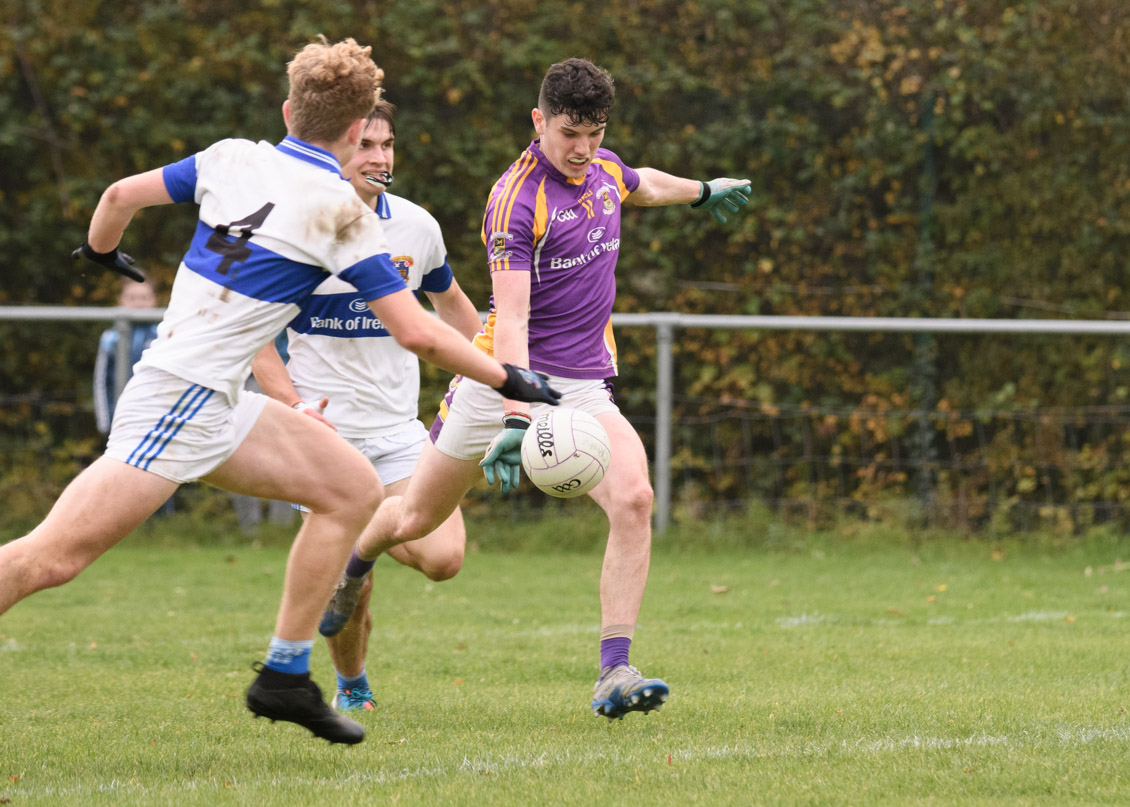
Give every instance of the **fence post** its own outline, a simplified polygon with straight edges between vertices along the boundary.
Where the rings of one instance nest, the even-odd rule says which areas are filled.
[[[937,409],[937,337],[932,333],[922,332],[915,335],[915,346],[910,375],[910,387],[913,407],[921,413],[918,419],[916,435],[912,443],[913,458],[918,464],[916,487],[924,521],[928,522],[934,516],[936,451],[934,441],[932,413]],[[918,286],[919,316],[927,317],[933,306],[934,283],[935,231],[934,197],[937,183],[934,140],[935,125],[934,112],[935,96],[931,91],[922,98],[921,128],[926,137],[920,181],[920,215],[917,248],[914,263]]]
[[[128,319],[121,318],[114,320],[114,328],[118,335],[115,356],[115,363],[114,394],[113,401],[116,403],[131,375],[132,369],[131,355],[132,351],[132,324]]]
[[[670,466],[672,439],[671,434],[672,422],[673,370],[672,345],[674,328],[671,322],[661,322],[656,323],[657,351],[657,373],[655,443],[655,497],[654,530],[658,535],[665,532],[669,523],[671,491],[671,470]]]

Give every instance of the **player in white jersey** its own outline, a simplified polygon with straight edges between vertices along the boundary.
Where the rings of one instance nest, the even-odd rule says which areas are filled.
[[[266,661],[247,693],[247,705],[256,715],[298,723],[331,742],[358,743],[365,735],[360,725],[332,711],[309,676],[309,656],[318,622],[354,541],[370,519],[382,495],[374,471],[361,454],[322,425],[265,396],[241,391],[254,355],[293,318],[300,304],[331,273],[359,288],[371,311],[406,348],[452,371],[472,375],[511,397],[514,390],[532,399],[553,399],[555,393],[536,375],[491,360],[418,305],[391,264],[378,219],[342,179],[340,166],[352,159],[366,118],[378,98],[381,72],[365,49],[350,39],[331,45],[323,39],[302,49],[288,66],[290,92],[282,110],[289,135],[278,145],[226,139],[183,161],[114,182],[101,197],[79,255],[129,276],[139,275],[118,245],[132,217],[144,207],[192,200],[200,205],[200,219],[192,244],[178,269],[164,321],[116,406],[107,452],[69,484],[43,522],[24,537],[0,547],[0,614],[35,591],[66,583],[145,520],[184,482],[199,479],[241,494],[299,502],[311,511],[291,548],[278,617]]]
[[[400,347],[367,312],[362,296],[341,280],[330,277],[319,286],[287,328],[290,360],[285,366],[273,342],[263,349],[252,365],[257,379],[267,394],[329,423],[372,462],[387,495],[403,494],[427,438],[427,429],[418,418],[419,366],[416,356]],[[394,171],[395,107],[383,99],[369,116],[355,158],[342,169],[362,200],[379,216],[396,266],[409,290],[425,294],[441,319],[470,341],[483,325],[476,309],[458,285],[452,273],[438,222],[422,207],[386,191]],[[356,580],[360,599],[339,633],[326,639],[338,679],[333,705],[341,711],[372,710],[375,702],[364,667],[373,620],[368,606],[372,575],[358,575],[346,579]],[[415,568],[434,581],[448,580],[462,568],[466,530],[458,507],[436,530],[421,539],[393,547],[388,554],[399,563]]]

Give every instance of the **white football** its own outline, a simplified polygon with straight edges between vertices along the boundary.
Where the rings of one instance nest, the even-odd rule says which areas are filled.
[[[548,495],[561,498],[573,498],[587,493],[601,481],[610,463],[611,451],[608,435],[595,417],[579,410],[558,406],[543,412],[534,418],[523,439],[521,450],[522,466],[527,476],[536,487]]]

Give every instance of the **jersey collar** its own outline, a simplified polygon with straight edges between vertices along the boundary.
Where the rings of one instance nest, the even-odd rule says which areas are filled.
[[[277,149],[301,160],[333,172],[341,177],[341,167],[336,157],[330,152],[289,135],[277,145]]]
[[[379,218],[383,219],[387,219],[391,218],[391,210],[387,198],[388,192],[386,191],[378,195],[375,211]]]

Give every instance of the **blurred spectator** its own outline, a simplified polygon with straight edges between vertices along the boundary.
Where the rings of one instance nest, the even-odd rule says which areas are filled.
[[[98,431],[105,436],[109,432],[119,391],[117,387],[117,352],[120,334],[116,328],[110,328],[101,333],[94,371],[94,407]],[[134,308],[157,308],[157,296],[154,286],[147,280],[140,282],[123,278],[118,300],[119,307]],[[133,375],[133,367],[140,359],[143,352],[156,339],[158,322],[130,322],[130,364],[127,378]],[[175,510],[174,498],[170,497],[155,515],[170,516]]]
[[[104,435],[109,432],[118,393],[116,382],[117,346],[120,336],[117,328],[110,328],[101,333],[94,373],[94,406],[98,431]],[[130,308],[152,308],[157,306],[157,299],[154,287],[149,281],[139,282],[124,279],[118,299],[118,306]],[[132,375],[132,369],[146,349],[157,336],[157,322],[132,322],[130,326],[130,368],[127,378]]]

